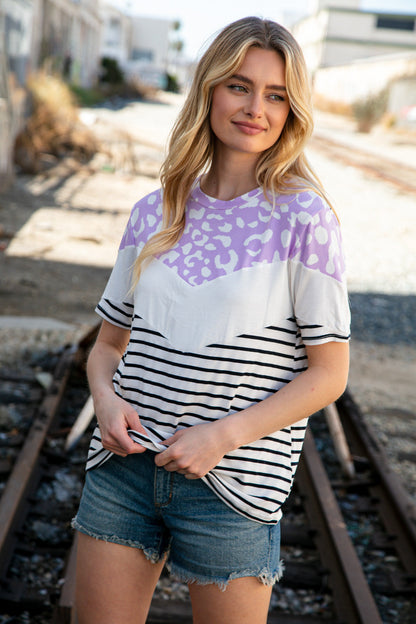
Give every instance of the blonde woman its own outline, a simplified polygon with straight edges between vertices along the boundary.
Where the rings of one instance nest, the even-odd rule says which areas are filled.
[[[294,38],[276,22],[249,17],[226,26],[200,60],[188,98],[172,132],[168,155],[161,172],[162,187],[135,204],[121,243],[117,261],[97,310],[104,322],[89,358],[87,371],[98,422],[89,453],[86,482],[75,526],[79,533],[77,607],[79,624],[144,624],[158,578],[165,563],[176,577],[188,583],[195,624],[265,624],[273,585],[281,575],[279,521],[294,478],[308,417],[337,398],[345,388],[348,369],[349,313],[338,222],[302,152],[312,129],[309,87],[302,54]]]

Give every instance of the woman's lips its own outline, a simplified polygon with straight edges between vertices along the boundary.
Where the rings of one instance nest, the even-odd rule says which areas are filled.
[[[254,135],[259,134],[265,130],[266,129],[257,124],[248,122],[235,122],[234,120],[233,124],[237,126],[243,133],[250,135]]]

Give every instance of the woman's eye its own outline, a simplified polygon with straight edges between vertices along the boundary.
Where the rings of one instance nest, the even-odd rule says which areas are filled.
[[[279,94],[270,94],[269,98],[273,101],[276,102],[280,102],[284,101],[284,97]]]
[[[228,86],[229,89],[234,91],[241,92],[246,92],[247,90],[245,86],[236,84],[232,84]]]

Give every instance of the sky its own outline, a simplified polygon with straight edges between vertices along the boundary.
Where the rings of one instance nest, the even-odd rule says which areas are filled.
[[[294,20],[308,13],[312,0],[236,0],[194,0],[152,0],[145,2],[138,0],[105,0],[133,14],[150,17],[155,17],[179,20],[181,24],[181,28],[178,34],[185,44],[184,54],[191,59],[197,57],[200,53],[204,46],[217,31],[227,24],[239,18],[254,14],[261,17],[273,19],[289,27]],[[400,13],[416,13],[416,0],[361,0],[361,9],[376,10]]]

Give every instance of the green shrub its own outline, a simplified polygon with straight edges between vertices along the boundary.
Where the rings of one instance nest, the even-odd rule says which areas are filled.
[[[101,78],[100,78],[102,82],[106,82],[112,84],[122,84],[124,81],[124,74],[119,65],[116,59],[108,57],[103,57],[101,60],[101,67],[102,69]]]
[[[180,92],[180,88],[177,77],[174,75],[167,73],[166,76],[166,83],[165,90],[169,92],[175,93],[179,93]]]
[[[70,88],[76,99],[77,103],[81,107],[89,107],[94,106],[103,102],[106,96],[103,92],[96,88],[83,88],[79,86],[75,85],[70,85]]]

